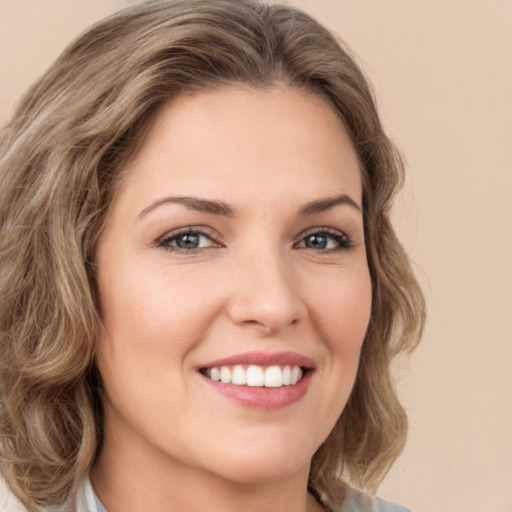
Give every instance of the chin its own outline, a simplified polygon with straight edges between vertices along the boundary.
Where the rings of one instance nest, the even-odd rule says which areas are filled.
[[[288,478],[299,473],[308,474],[312,456],[316,448],[306,446],[302,443],[291,445],[284,440],[280,443],[276,443],[275,439],[266,445],[260,441],[243,446],[233,443],[227,451],[223,449],[223,456],[211,459],[220,462],[213,471],[226,479],[241,484],[252,484],[270,482]]]
[[[310,460],[304,460],[301,464],[295,463],[291,463],[287,460],[283,460],[276,463],[274,458],[270,460],[247,461],[249,460],[240,461],[233,464],[226,465],[219,469],[220,476],[229,481],[242,485],[269,483],[287,479],[300,473],[309,474]]]

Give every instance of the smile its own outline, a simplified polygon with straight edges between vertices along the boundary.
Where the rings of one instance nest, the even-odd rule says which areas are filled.
[[[306,356],[292,352],[269,353],[255,352],[246,353],[216,360],[197,368],[205,383],[215,392],[245,407],[273,410],[282,409],[300,401],[306,394],[311,382],[316,366],[313,360]]]
[[[302,379],[304,372],[300,366],[296,365],[274,365],[266,367],[257,365],[250,365],[248,366],[240,365],[206,368],[200,372],[212,380],[218,382],[225,384],[232,384],[240,386],[276,388],[287,386],[294,385]]]

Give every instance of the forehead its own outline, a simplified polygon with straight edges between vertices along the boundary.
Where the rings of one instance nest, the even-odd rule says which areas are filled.
[[[348,189],[358,200],[361,195],[361,175],[356,153],[342,122],[335,111],[324,99],[302,90],[276,86],[268,89],[256,89],[248,87],[227,87],[212,91],[180,96],[162,105],[153,117],[143,145],[126,170],[125,188],[130,188],[139,195],[153,195],[158,191],[167,191],[177,194],[219,194],[224,186],[226,194],[235,193],[247,196],[254,192],[266,197],[270,190],[277,191],[290,186],[290,180],[304,186],[310,194],[329,195],[329,189]]]

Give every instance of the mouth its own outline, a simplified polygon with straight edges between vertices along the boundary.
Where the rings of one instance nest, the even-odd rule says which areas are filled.
[[[242,405],[270,410],[281,409],[301,400],[306,394],[315,369],[313,361],[307,357],[291,352],[271,354],[251,352],[211,362],[198,368],[199,373],[213,390],[233,400]]]
[[[233,384],[239,386],[277,388],[294,385],[301,381],[304,375],[311,370],[297,365],[273,365],[269,366],[251,365],[242,365],[227,365],[204,368],[200,369],[200,373],[212,380],[224,384]]]

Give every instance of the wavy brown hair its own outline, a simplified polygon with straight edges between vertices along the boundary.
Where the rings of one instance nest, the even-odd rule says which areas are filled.
[[[420,338],[424,317],[424,300],[404,251],[389,222],[390,204],[404,177],[401,157],[383,130],[370,87],[347,47],[308,15],[292,7],[260,3],[252,0],[166,0],[143,3],[122,11],[93,26],[72,43],[21,100],[9,123],[0,131],[0,472],[30,512],[51,505],[70,506],[101,445],[102,419],[99,378],[95,363],[95,347],[101,327],[94,269],[95,248],[121,170],[138,150],[155,111],[166,100],[181,94],[238,84],[267,89],[278,83],[308,91],[326,100],[342,119],[359,157],[363,183],[364,221],[368,259],[373,285],[373,307],[354,390],[335,428],[313,458],[309,483],[311,490],[331,503],[343,499],[346,480],[373,491],[403,448],[407,427],[405,412],[398,402],[390,374],[390,362],[397,353],[412,350]]]

